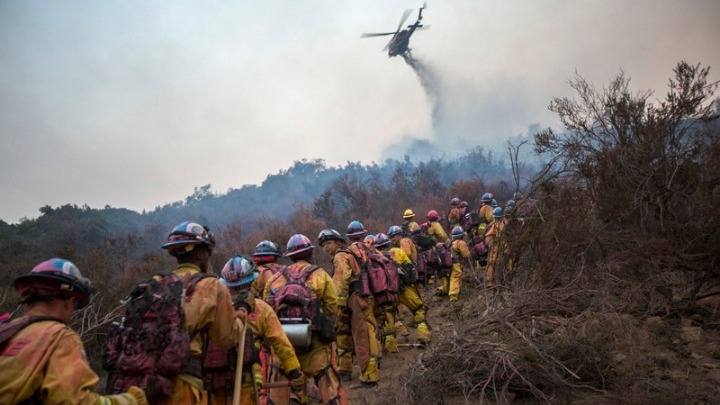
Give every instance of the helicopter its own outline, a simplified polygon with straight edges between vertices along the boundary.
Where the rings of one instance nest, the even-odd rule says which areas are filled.
[[[395,32],[375,33],[365,33],[361,34],[361,38],[392,35],[392,37],[388,43],[383,49],[388,51],[388,57],[394,57],[400,55],[404,56],[410,53],[409,42],[411,36],[417,28],[424,28],[421,23],[423,10],[427,8],[427,4],[425,2],[419,10],[417,21],[401,31],[401,28],[413,10],[409,9],[405,10],[398,26]]]

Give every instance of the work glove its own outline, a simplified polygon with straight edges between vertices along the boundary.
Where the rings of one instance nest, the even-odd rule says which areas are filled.
[[[302,392],[305,387],[305,378],[303,373],[298,369],[294,369],[287,373],[287,376],[290,381],[290,385],[293,392],[297,394]]]
[[[132,386],[128,389],[127,393],[133,396],[133,397],[136,401],[137,405],[149,405],[149,403],[143,390],[136,386]]]

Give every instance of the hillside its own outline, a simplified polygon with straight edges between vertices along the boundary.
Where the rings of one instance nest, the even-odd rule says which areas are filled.
[[[105,324],[116,314],[117,302],[138,280],[174,264],[158,247],[174,224],[189,217],[210,224],[219,240],[212,259],[216,270],[233,254],[249,254],[259,240],[270,239],[283,246],[291,235],[299,232],[313,238],[327,226],[343,231],[350,220],[359,218],[370,232],[383,231],[400,221],[402,211],[410,206],[420,217],[431,208],[444,212],[450,197],[458,196],[476,210],[483,191],[493,192],[502,206],[518,189],[525,194],[503,220],[507,222],[490,257],[495,268],[495,288],[485,290],[484,271],[466,267],[459,303],[432,296],[432,288],[424,293],[434,337],[426,351],[404,349],[382,358],[382,381],[377,391],[348,386],[353,403],[408,404],[512,403],[581,404],[714,404],[720,402],[720,176],[720,132],[717,101],[713,99],[718,83],[708,83],[708,67],[678,63],[665,98],[654,102],[647,93],[633,93],[623,73],[599,90],[579,76],[571,82],[577,98],[555,98],[550,105],[565,128],[540,130],[534,137],[535,150],[547,163],[528,179],[528,170],[511,158],[510,169],[477,150],[458,160],[418,163],[391,161],[383,165],[325,168],[321,161],[300,162],[257,187],[246,187],[216,196],[203,186],[187,199],[143,214],[110,208],[98,210],[70,205],[57,208],[44,207],[40,218],[15,225],[1,224],[0,250],[9,254],[1,258],[3,287],[2,309],[12,309],[17,298],[9,286],[12,278],[48,256],[59,255],[75,261],[100,291],[86,310],[78,314],[74,325],[80,330],[96,367]],[[315,262],[329,268],[329,257],[317,248]]]

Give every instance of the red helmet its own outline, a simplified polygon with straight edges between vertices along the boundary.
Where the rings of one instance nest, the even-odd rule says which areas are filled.
[[[432,221],[436,221],[439,219],[439,215],[437,211],[435,210],[431,210],[427,212],[426,219],[432,222]]]
[[[299,234],[295,234],[288,240],[287,247],[287,252],[284,256],[291,257],[304,252],[310,251],[315,248],[311,241],[305,235]]]
[[[82,308],[88,304],[92,289],[91,282],[82,276],[78,268],[72,262],[62,259],[55,258],[45,261],[34,267],[29,274],[23,275],[16,278],[13,283],[14,287],[24,299],[26,303],[37,299],[57,297],[62,298],[76,297],[78,304],[78,308]]]

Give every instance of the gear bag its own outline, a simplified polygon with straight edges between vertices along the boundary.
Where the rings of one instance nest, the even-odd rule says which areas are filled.
[[[401,281],[403,285],[413,284],[418,281],[418,276],[417,267],[415,263],[407,263],[398,267],[398,273]]]
[[[366,260],[364,260],[353,253],[361,268],[361,278],[364,273],[367,277],[369,289],[373,294],[376,306],[395,303],[397,300],[397,294],[400,289],[400,283],[397,265],[393,260],[388,258],[374,249],[369,247],[362,243],[354,244],[364,251]]]
[[[487,246],[486,246],[482,237],[475,235],[470,241],[472,258],[477,261],[483,259],[487,257],[488,251]]]
[[[19,332],[30,325],[37,322],[50,320],[62,323],[65,323],[55,317],[47,316],[39,316],[27,317],[27,316],[16,319],[11,319],[10,313],[2,313],[0,316],[0,354],[4,353],[7,343]]]
[[[428,281],[430,277],[429,270],[426,265],[427,261],[427,257],[430,251],[424,252],[418,252],[418,259],[416,263],[416,268],[418,280],[422,285],[427,285]]]
[[[419,249],[423,252],[432,249],[435,244],[434,240],[429,236],[419,232],[415,232],[411,237],[412,240]]]
[[[443,243],[438,243],[434,249],[430,250],[427,256],[427,261],[426,265],[439,276],[443,277],[449,274],[453,264],[453,259],[451,250]]]
[[[319,300],[315,293],[306,285],[307,280],[312,273],[316,271],[321,267],[312,265],[305,268],[299,275],[295,276],[286,267],[280,274],[286,281],[285,285],[276,290],[272,288],[265,301],[276,311],[281,324],[294,324],[309,323],[312,331],[322,340],[326,342],[331,342],[335,340],[335,323],[332,318],[322,313]],[[308,348],[295,348],[299,349],[310,349]]]
[[[124,300],[125,314],[120,322],[115,322],[109,326],[103,353],[103,369],[109,372],[107,390],[111,394],[126,392],[128,388],[134,385],[143,389],[149,398],[158,399],[171,396],[174,391],[174,378],[181,373],[190,374],[202,379],[202,360],[191,356],[190,347],[191,338],[185,327],[183,304],[190,300],[195,287],[200,280],[210,276],[202,273],[192,276],[187,282],[173,273],[167,273],[138,284]]]
[[[237,361],[237,348],[233,348],[229,350],[223,350],[211,342],[208,342],[204,360],[204,377],[205,389],[215,391],[227,390],[227,392],[232,392],[234,387],[235,374]],[[242,367],[245,369],[255,363],[260,363],[259,351],[255,345],[252,329],[248,323],[246,323],[243,359]],[[257,315],[253,315],[250,311],[249,305],[244,302],[245,297],[235,301],[235,305],[236,309],[241,306],[245,308],[247,313],[246,321],[257,321]]]

